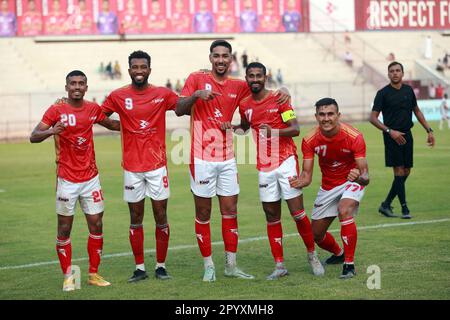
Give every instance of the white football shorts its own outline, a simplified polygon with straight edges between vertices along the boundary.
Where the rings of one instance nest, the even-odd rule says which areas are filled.
[[[56,213],[65,216],[73,216],[75,212],[77,200],[79,200],[82,211],[86,214],[93,215],[98,214],[104,211],[104,200],[99,178],[99,174],[88,181],[80,183],[74,183],[59,177],[57,179],[56,202]]]
[[[330,190],[324,190],[320,188],[316,198],[312,212],[312,220],[319,220],[328,217],[334,217],[338,216],[338,207],[340,199],[353,199],[359,203],[363,197],[365,188],[357,183],[347,181],[347,182],[334,188]],[[357,214],[358,210],[357,208],[353,215]]]
[[[259,193],[261,202],[275,202],[281,199],[288,200],[299,196],[303,193],[301,189],[294,188],[290,187],[289,178],[296,177],[298,176],[298,161],[295,156],[291,156],[282,163],[278,168],[268,172],[259,171],[258,177],[259,183]]]
[[[141,172],[132,172],[124,170],[124,201],[131,203],[139,202],[147,196],[154,200],[164,200],[169,198],[170,194],[169,182],[166,165],[153,171]]]
[[[190,183],[192,192],[197,196],[201,197],[210,198],[214,197],[215,195],[224,196],[231,196],[239,194],[240,191],[239,186],[239,181],[236,162],[234,158],[223,162],[212,162],[194,158],[194,164],[191,164],[190,169]]]

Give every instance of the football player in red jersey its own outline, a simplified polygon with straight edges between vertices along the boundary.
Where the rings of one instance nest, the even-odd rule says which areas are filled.
[[[302,142],[303,164],[302,172],[299,177],[291,180],[291,186],[298,188],[303,188],[311,184],[314,162],[314,155],[318,154],[322,177],[321,186],[314,204],[312,215],[312,227],[315,241],[320,247],[334,254],[325,261],[325,264],[335,264],[344,263],[340,278],[345,279],[355,276],[354,257],[357,240],[357,230],[354,217],[358,210],[360,202],[363,196],[365,187],[369,184],[368,166],[366,158],[366,145],[362,134],[355,128],[345,123],[340,122],[340,114],[337,102],[331,98],[324,98],[316,102],[316,119],[319,125],[313,131],[304,137]],[[337,215],[341,224],[341,234],[344,248],[343,251],[332,235],[327,230]]]
[[[58,223],[56,249],[64,276],[63,291],[70,291],[75,290],[75,284],[71,269],[71,260],[72,250],[70,237],[77,199],[79,200],[81,208],[85,214],[89,230],[88,246],[89,262],[89,284],[99,286],[107,286],[111,284],[97,274],[103,245],[102,219],[104,208],[104,200],[95,159],[92,126],[97,123],[111,130],[120,131],[120,122],[106,117],[98,105],[83,99],[88,88],[86,75],[78,69],[69,73],[66,78],[66,90],[68,94],[68,99],[53,105],[46,111],[41,121],[35,128],[29,138],[32,143],[42,142],[50,136],[54,136],[55,142],[57,171],[56,208]]]
[[[266,216],[268,238],[276,266],[274,271],[268,276],[266,280],[275,280],[288,274],[287,269],[284,264],[282,239],[283,235],[281,220],[281,198],[286,200],[291,215],[296,223],[298,233],[302,238],[308,253],[308,260],[315,275],[324,275],[324,269],[317,256],[310,222],[304,210],[302,191],[289,185],[289,179],[299,176],[298,167],[297,149],[292,137],[299,135],[300,129],[293,109],[290,103],[277,104],[274,92],[265,88],[265,84],[267,80],[266,67],[258,62],[251,62],[246,69],[246,80],[252,94],[241,101],[239,108],[241,119],[240,125],[222,124],[227,129],[231,128],[238,133],[246,132],[251,126],[257,149],[257,163],[260,199]]]
[[[166,123],[166,112],[175,109],[178,96],[171,90],[164,87],[159,87],[149,84],[148,79],[151,72],[151,58],[145,51],[135,51],[128,57],[129,67],[128,71],[131,79],[131,84],[113,91],[102,104],[103,110],[108,116],[115,112],[120,116],[122,145],[122,166],[124,170],[124,200],[129,204],[130,220],[129,238],[135,260],[136,268],[129,282],[134,282],[148,278],[144,263],[144,237],[143,224],[145,200],[146,195],[151,198],[155,223],[156,257],[155,278],[163,280],[169,279],[165,265],[168,248],[170,231],[167,216],[167,204],[170,193],[167,167],[165,137]]]
[[[234,113],[241,100],[251,93],[245,81],[229,77],[228,73],[232,58],[232,47],[226,40],[216,40],[211,44],[209,59],[212,66],[212,71],[203,71],[191,73],[187,79],[176,107],[176,115],[191,115],[191,147],[190,172],[191,190],[194,196],[196,214],[195,223],[195,230],[199,247],[204,260],[204,272],[203,281],[211,282],[216,280],[214,263],[212,259],[210,225],[211,209],[211,199],[217,194],[222,218],[222,232],[225,248],[225,276],[252,280],[254,276],[245,273],[237,267],[236,258],[238,239],[237,206],[239,187],[237,168],[233,148],[233,138],[231,130],[223,130],[222,123],[231,121]],[[288,93],[277,92],[279,103],[287,101],[290,97]]]

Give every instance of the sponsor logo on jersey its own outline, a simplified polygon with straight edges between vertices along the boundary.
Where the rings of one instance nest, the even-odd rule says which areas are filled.
[[[274,108],[272,109],[268,109],[267,112],[270,113],[274,113],[278,112],[278,108]]]
[[[221,112],[216,107],[214,114],[215,117],[218,118],[222,117],[223,116]]]
[[[314,203],[314,208],[318,208],[323,206],[323,204],[318,204]]]
[[[82,137],[78,137],[77,143],[79,144],[77,145],[82,145],[85,141],[86,143],[86,139]]]
[[[267,188],[268,186],[268,184],[259,184],[259,188]]]
[[[145,129],[149,124],[150,123],[144,120],[140,120],[140,127],[141,129]]]
[[[159,99],[155,99],[151,102],[156,103],[160,103],[164,101],[164,98],[157,98]]]
[[[208,83],[205,83],[205,90],[212,91],[212,85]]]
[[[231,98],[235,99],[237,96],[237,94],[230,93],[227,95]]]
[[[332,165],[330,166],[333,168],[339,167],[341,164],[342,163],[338,161],[334,161]]]
[[[63,202],[69,202],[69,199],[67,198],[63,198],[65,197],[58,196],[57,200]]]
[[[133,190],[136,188],[133,186],[125,186],[125,190]]]
[[[198,183],[201,185],[206,185],[210,183],[210,180],[200,180]]]
[[[342,152],[347,153],[351,153],[351,150],[345,149],[341,149]]]
[[[93,116],[89,118],[90,120],[95,121],[97,118],[97,116]]]

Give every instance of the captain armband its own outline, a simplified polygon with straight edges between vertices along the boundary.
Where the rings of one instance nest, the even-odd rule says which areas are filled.
[[[293,110],[290,110],[283,112],[281,115],[283,122],[286,122],[296,118],[295,113]]]

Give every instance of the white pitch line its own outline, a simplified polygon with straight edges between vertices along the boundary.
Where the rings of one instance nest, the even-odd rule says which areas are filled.
[[[416,225],[437,223],[442,222],[446,222],[450,221],[450,218],[443,218],[445,219],[431,220],[420,221],[410,222],[396,223],[386,224],[381,224],[369,226],[358,227],[358,231],[363,230],[377,229],[386,228],[406,226]],[[22,265],[12,266],[6,266],[0,267],[0,271],[5,270],[19,269],[35,267],[47,265],[57,264],[59,263],[58,259],[53,261],[41,262]],[[113,258],[117,257],[130,256],[132,255],[132,252],[124,252],[122,253],[110,254],[102,255],[102,259]],[[258,236],[260,237],[255,237],[239,240],[239,243],[245,243],[263,240],[267,240],[267,236]],[[182,245],[173,247],[169,247],[169,251],[188,249],[193,249],[198,247],[196,244],[194,245]],[[72,262],[86,261],[89,257],[84,257],[82,258],[72,259]],[[154,249],[144,250],[145,253],[154,253],[157,251]],[[296,233],[283,235],[286,237],[298,236],[298,233]],[[221,241],[212,242],[212,245],[221,245],[224,243]],[[337,232],[341,229],[332,229],[334,230],[329,230],[329,232]]]

